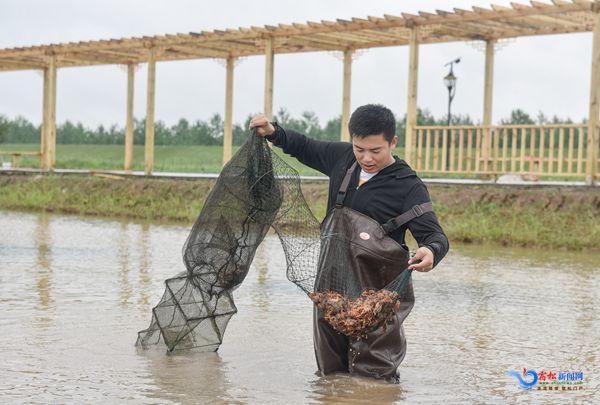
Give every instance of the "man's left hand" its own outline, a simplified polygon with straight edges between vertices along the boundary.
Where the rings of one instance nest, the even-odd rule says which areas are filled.
[[[407,268],[414,270],[422,272],[427,272],[433,269],[434,257],[433,252],[429,248],[425,247],[421,247],[417,249],[414,256],[407,262],[411,265]],[[414,263],[420,260],[420,263]]]

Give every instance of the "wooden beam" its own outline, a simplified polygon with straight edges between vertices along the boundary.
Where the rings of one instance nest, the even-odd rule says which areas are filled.
[[[42,170],[49,170],[47,155],[47,130],[49,123],[49,116],[48,114],[49,110],[48,106],[49,98],[49,84],[50,80],[49,75],[49,70],[47,66],[43,70],[43,86],[42,109],[42,121],[40,138],[40,153],[41,151],[40,165]]]
[[[145,53],[139,49],[135,48],[118,48],[118,51],[114,50],[103,50],[98,53],[102,54],[106,54],[121,57],[127,60],[133,59],[137,60],[145,58]]]
[[[155,92],[156,70],[156,52],[154,48],[150,48],[148,52],[148,62],[147,85],[147,97],[146,120],[145,145],[145,173],[148,175],[152,174],[154,162],[154,125],[155,103]]]
[[[338,40],[353,43],[374,42],[382,40],[391,39],[377,34],[369,34],[364,31],[358,31],[350,32],[344,31],[337,33],[327,33],[319,34],[321,37],[330,38],[334,40]]]
[[[125,64],[136,59],[132,56],[125,58],[112,55],[101,54],[96,51],[84,51],[80,52],[78,51],[76,52],[67,52],[61,53],[57,55],[61,61],[64,60],[68,62],[103,64]]]
[[[46,160],[45,165],[45,170],[52,170],[55,168],[56,158],[56,81],[57,77],[56,56],[50,56],[48,61],[47,74],[48,83],[47,84],[46,117],[46,121],[44,125],[45,133],[45,145],[46,149],[44,156]]]
[[[181,59],[193,59],[206,57],[215,58],[224,58],[228,56],[228,53],[220,50],[216,51],[212,49],[205,48],[192,45],[169,45],[168,47],[162,48],[156,53],[158,53],[157,58],[168,60],[174,58],[174,55],[181,55]]]
[[[420,44],[456,41],[468,39],[493,39],[589,31],[593,29],[592,24],[588,21],[598,3],[586,0],[569,1],[555,0],[550,4],[533,1],[532,6],[515,4],[511,7],[495,6],[490,9],[474,7],[472,11],[456,9],[452,12],[439,11],[435,13],[403,14],[399,16],[370,17],[366,19],[354,18],[347,20],[308,22],[304,24],[282,24],[271,26],[218,30],[207,32],[170,35],[162,35],[93,41],[84,41],[59,44],[0,49],[0,71],[44,68],[45,55],[56,55],[56,67],[138,63],[144,62],[147,47],[152,46],[156,48],[156,60],[178,60],[259,55],[264,52],[261,42],[266,35],[274,39],[276,53],[287,53],[380,47],[406,44],[403,38],[396,40],[392,31],[405,30],[415,26],[425,29],[419,39]],[[434,30],[428,35],[427,28]],[[191,50],[180,49],[181,45]]]
[[[343,41],[338,39],[334,39],[323,37],[321,33],[316,35],[298,36],[287,38],[282,42],[280,38],[278,42],[279,46],[278,47],[287,45],[288,44],[296,44],[309,45],[325,49],[343,48],[349,45],[349,41]]]
[[[549,24],[555,24],[573,26],[577,26],[581,24],[579,21],[573,20],[568,18],[570,14],[564,13],[563,14],[543,15],[531,15],[525,18],[530,19],[551,23]],[[510,3],[514,10],[527,10],[531,7],[526,5],[517,3]]]
[[[126,116],[125,145],[124,170],[132,170],[133,162],[134,130],[133,112],[134,106],[134,88],[135,68],[135,64],[127,64],[127,93]]]
[[[350,142],[350,135],[348,127],[350,115],[351,91],[352,60],[352,56],[353,52],[350,50],[345,50],[343,60],[343,91],[342,104],[341,135],[341,141],[346,142]]]
[[[418,35],[417,28],[413,27],[411,30],[409,44],[409,68],[407,106],[405,136],[405,160],[410,164],[413,158],[413,149],[414,129],[417,123],[417,103],[418,81],[418,70],[419,50]]]
[[[484,127],[492,124],[493,87],[494,55],[495,41],[491,40],[486,41],[485,58],[484,95],[483,122]],[[486,128],[484,131],[483,150],[482,152],[484,160],[485,170],[489,171],[489,153],[491,145],[490,129]]]
[[[265,42],[265,77],[264,100],[264,113],[269,120],[272,120],[273,116],[273,95],[274,73],[274,63],[273,38],[267,38]]]
[[[11,58],[9,59],[0,59],[0,70],[4,70],[8,71],[13,70],[22,70],[33,69],[37,70],[39,69],[43,70],[45,68],[45,64],[43,61],[32,58],[28,58],[28,60],[20,59],[22,58],[16,59]]]
[[[320,37],[325,36],[331,40],[336,40],[345,45],[346,48],[355,48],[364,47],[364,45],[370,44],[369,47],[376,47],[372,44],[383,43],[406,43],[406,37],[399,35],[395,36],[387,34],[385,35],[364,35],[363,32],[357,32],[353,34],[345,32],[337,34],[333,33],[323,34],[319,34]]]
[[[232,131],[233,127],[232,125],[233,105],[233,94],[234,68],[235,58],[229,57],[226,61],[226,87],[225,108],[224,125],[223,148],[223,165],[229,162],[232,156],[232,141],[233,135]]]
[[[483,124],[486,125],[491,125],[492,123],[493,88],[494,60],[495,45],[497,41],[490,40],[486,41],[485,58],[484,101]]]
[[[593,34],[592,53],[592,60],[590,90],[589,112],[587,142],[586,182],[591,185],[595,180],[597,167],[598,131],[600,116],[600,13],[596,13],[595,18],[595,22]]]

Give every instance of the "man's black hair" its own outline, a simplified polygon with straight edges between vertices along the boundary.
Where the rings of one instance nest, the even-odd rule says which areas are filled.
[[[377,135],[382,134],[388,143],[392,141],[395,135],[396,123],[393,113],[385,106],[377,104],[368,104],[357,108],[351,115],[348,125],[350,136],[364,138],[371,135]]]

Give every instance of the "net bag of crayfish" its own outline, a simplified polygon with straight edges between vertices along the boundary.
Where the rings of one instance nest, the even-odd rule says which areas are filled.
[[[385,288],[377,291],[373,289],[365,289],[358,297],[353,299],[341,293],[331,290],[310,293],[309,296],[320,311],[320,315],[337,331],[349,337],[358,338],[381,326],[385,329],[387,321],[393,317],[396,312],[400,310],[402,301],[401,295],[391,289]]]
[[[350,215],[343,210],[335,210],[326,220],[331,224],[324,224],[321,239],[321,250],[314,290],[308,294],[318,309],[318,315],[325,319],[337,331],[349,337],[358,338],[379,327],[386,328],[386,324],[400,309],[411,280],[412,270],[408,269],[408,250],[403,248],[390,238],[380,239],[378,253],[355,241],[354,235],[359,234],[356,227],[360,227],[347,217],[355,218],[356,214]]]

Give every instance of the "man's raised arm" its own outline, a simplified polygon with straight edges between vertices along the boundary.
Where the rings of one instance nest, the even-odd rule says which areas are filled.
[[[283,152],[294,157],[302,163],[328,176],[330,176],[332,170],[335,164],[346,154],[351,152],[352,148],[351,144],[344,142],[337,142],[321,141],[312,139],[292,130],[287,130],[278,126],[274,126],[263,114],[258,114],[250,121],[250,129],[255,128],[258,135],[264,137],[270,141],[276,146],[282,148]]]

